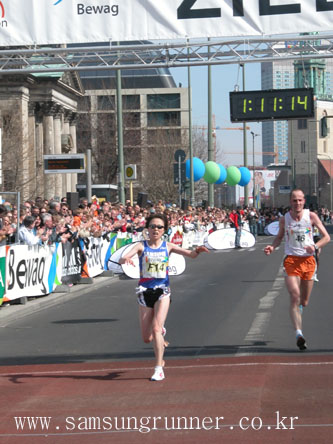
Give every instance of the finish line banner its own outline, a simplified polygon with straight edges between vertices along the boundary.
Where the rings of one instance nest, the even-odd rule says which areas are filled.
[[[0,46],[63,44],[113,41],[164,40],[237,36],[268,36],[274,34],[288,34],[292,31],[302,32],[331,31],[333,20],[333,0],[327,0],[80,0],[0,0]]]

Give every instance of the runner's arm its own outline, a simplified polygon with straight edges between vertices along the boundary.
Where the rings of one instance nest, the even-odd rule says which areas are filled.
[[[277,247],[280,245],[284,237],[285,225],[285,218],[283,217],[282,216],[279,220],[279,229],[278,233],[275,238],[272,244],[265,247],[264,250],[265,254],[268,255],[272,253],[275,249]]]
[[[142,254],[143,250],[143,246],[142,242],[138,242],[129,252],[119,259],[118,263],[121,264],[125,264],[125,263],[129,264],[134,265],[133,259],[131,258],[137,254],[138,254],[139,257]]]
[[[191,250],[185,249],[175,244],[168,242],[167,245],[169,254],[174,253],[179,254],[186,257],[195,258],[202,252],[209,252],[209,251],[206,247],[202,245],[197,247],[193,250]]]
[[[330,243],[330,236],[327,231],[325,227],[316,213],[312,212],[310,212],[310,218],[312,225],[316,226],[318,229],[321,235],[321,239],[315,244],[317,248],[321,248],[325,246],[329,241]]]

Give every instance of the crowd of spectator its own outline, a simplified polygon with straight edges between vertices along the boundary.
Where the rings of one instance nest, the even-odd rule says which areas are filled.
[[[66,242],[71,241],[77,237],[84,238],[91,236],[99,237],[111,232],[139,232],[144,230],[146,219],[149,215],[156,213],[163,213],[167,215],[170,227],[182,226],[185,231],[193,229],[198,230],[214,229],[229,226],[231,209],[211,207],[188,207],[185,211],[174,204],[165,203],[160,200],[156,203],[149,202],[146,207],[141,207],[137,204],[131,205],[129,200],[124,204],[101,201],[94,195],[90,204],[86,198],[81,198],[77,208],[71,209],[64,197],[60,202],[55,200],[48,201],[38,196],[35,200],[27,200],[19,208],[19,221],[18,219],[18,208],[7,201],[0,205],[0,245],[12,244],[18,241],[27,245],[50,244],[54,242]],[[241,210],[242,223],[247,221],[251,230],[255,234],[264,234],[264,229],[267,224],[279,219],[286,209],[268,208],[263,209],[245,208]],[[333,223],[333,213],[322,207],[318,212],[321,219],[326,223]],[[17,228],[19,224],[19,239],[17,239]]]

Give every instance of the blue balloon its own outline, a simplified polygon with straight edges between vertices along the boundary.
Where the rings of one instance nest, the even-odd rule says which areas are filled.
[[[245,186],[250,182],[251,178],[251,173],[249,169],[245,167],[240,167],[239,169],[241,173],[241,179],[238,184],[238,185],[243,186]]]
[[[227,175],[227,169],[226,171],[225,167],[220,164],[218,164],[218,165],[220,169],[220,175],[219,179],[214,183],[218,184],[222,184],[226,179]]]
[[[204,176],[205,172],[205,164],[199,158],[193,157],[193,172],[194,180],[195,182],[199,180]],[[185,163],[186,169],[186,177],[190,179],[190,159],[187,159]]]

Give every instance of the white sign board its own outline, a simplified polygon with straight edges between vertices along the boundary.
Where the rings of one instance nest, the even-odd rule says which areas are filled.
[[[255,170],[254,174],[255,178],[255,196],[260,196],[260,199],[263,200],[269,197],[270,193],[270,189],[274,186],[273,183],[276,179],[276,172],[268,170]],[[251,171],[251,179],[248,185],[249,201],[252,206],[253,198],[253,171]],[[242,205],[244,202],[244,187],[239,186],[237,192],[239,192],[239,201]]]
[[[84,242],[84,239],[80,239],[80,246],[85,255],[86,259],[86,267],[85,271],[87,271],[89,277],[95,277],[99,275],[103,272],[102,254],[103,244],[103,238],[101,237],[97,238],[89,237],[88,242]]]
[[[333,20],[333,1],[327,0],[184,0],[0,0],[0,46],[30,45],[114,41],[160,40],[254,35],[259,36],[297,32],[331,31]]]
[[[213,249],[219,250],[222,249],[229,249],[235,247],[235,237],[236,233],[234,228],[223,229],[217,230],[209,234],[207,241],[208,245]],[[242,228],[241,233],[240,244],[242,248],[249,248],[255,246],[255,239],[253,235],[249,232],[243,229]]]
[[[62,269],[62,251],[61,244],[54,244],[50,247],[46,246],[36,246],[18,245],[12,246],[8,249],[6,261],[6,296],[7,300],[12,300],[23,297],[40,296],[51,293],[55,288],[57,284],[61,282]]]
[[[291,191],[291,186],[285,185],[279,185],[279,194],[289,194]]]

